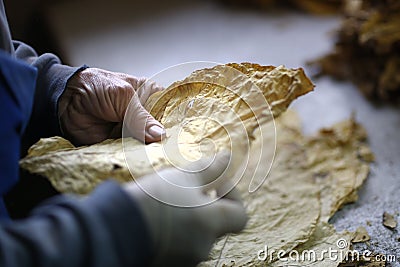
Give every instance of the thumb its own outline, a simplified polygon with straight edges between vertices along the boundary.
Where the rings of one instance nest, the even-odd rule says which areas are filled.
[[[150,143],[160,141],[162,137],[165,133],[165,130],[161,123],[156,120],[141,104],[139,98],[135,92],[128,107],[125,114],[124,123],[130,135],[139,140],[143,142]]]

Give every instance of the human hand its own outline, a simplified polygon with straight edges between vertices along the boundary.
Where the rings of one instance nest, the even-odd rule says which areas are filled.
[[[146,82],[146,78],[136,78],[127,74],[111,72],[105,70],[94,68],[88,68],[76,74],[68,81],[66,89],[60,98],[59,103],[59,115],[61,127],[66,137],[76,144],[80,145],[97,143],[109,138],[114,138],[121,137],[122,125],[126,110],[132,98],[132,116],[131,123],[127,126],[133,137],[138,139],[143,142],[149,143],[161,140],[161,137],[164,133],[164,129],[160,122],[156,120],[144,109],[143,105],[151,94],[164,89],[154,83]]]
[[[205,193],[205,189],[209,190],[211,188],[201,186],[209,184],[220,176],[224,171],[229,161],[229,157],[225,154],[219,154],[209,167],[205,161],[197,162],[187,167],[186,170],[171,168],[141,178],[136,182],[126,183],[125,188],[139,206],[149,227],[155,250],[154,265],[167,266],[194,266],[201,261],[207,259],[210,250],[217,237],[229,232],[237,232],[243,229],[247,220],[245,209],[240,199],[238,192],[234,190],[230,191],[227,195],[216,201]],[[222,182],[218,182],[216,187],[217,195],[227,191],[231,185],[222,175]],[[181,207],[175,205],[182,203]],[[170,205],[165,203],[175,204]]]

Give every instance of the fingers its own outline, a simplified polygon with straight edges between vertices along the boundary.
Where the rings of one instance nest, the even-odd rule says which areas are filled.
[[[235,187],[232,182],[228,181],[226,181],[226,182],[217,188],[217,196],[223,198],[240,202],[242,201],[242,198],[240,193]]]
[[[132,136],[143,142],[148,143],[156,142],[160,141],[165,134],[165,130],[161,123],[154,119],[149,113],[143,106],[149,97],[154,93],[165,89],[154,82],[150,82],[145,79],[147,78],[136,78],[128,75],[125,76],[125,80],[130,83],[136,92],[135,96],[132,98],[132,102],[130,104],[129,113],[132,113],[129,118],[127,127],[132,134]]]
[[[222,151],[213,156],[202,159],[189,165],[185,168],[185,172],[190,173],[194,173],[198,177],[198,181],[199,185],[205,185],[209,184],[213,182],[220,177],[223,178],[222,176],[229,164],[230,160],[230,152]],[[206,191],[210,188],[205,188]]]
[[[223,198],[214,203],[207,207],[207,208],[212,210],[209,215],[214,221],[215,232],[217,236],[221,236],[227,233],[233,232],[234,233],[241,231],[245,226],[248,220],[247,216],[246,211],[241,201],[234,200],[228,199]]]
[[[144,105],[150,96],[156,92],[158,92],[164,90],[164,88],[153,81],[152,82],[148,81],[146,81],[144,77],[140,79],[144,79],[144,83],[139,86],[138,87],[136,91],[139,97],[141,104]]]
[[[126,126],[131,135],[135,138],[143,142],[150,143],[160,141],[165,132],[164,128],[160,122],[159,122],[153,117],[150,114],[141,104],[136,94],[132,98],[131,102],[128,107],[126,112],[125,119]]]
[[[215,216],[215,229],[217,236],[220,236],[230,232],[238,232],[242,230],[245,226],[248,218],[242,200],[240,193],[234,186],[231,182],[227,181],[221,185],[217,188],[217,195],[222,198],[211,204],[208,208],[212,209]]]
[[[135,90],[138,96],[140,102],[143,106],[145,104],[147,100],[153,93],[164,90],[164,88],[153,81],[150,81],[143,77],[139,78],[137,78],[130,76],[126,76],[125,80],[130,83]]]

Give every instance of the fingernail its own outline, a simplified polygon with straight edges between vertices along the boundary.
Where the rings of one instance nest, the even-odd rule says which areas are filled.
[[[155,125],[151,126],[148,130],[148,133],[154,138],[156,139],[161,137],[165,135],[165,129],[157,125]]]

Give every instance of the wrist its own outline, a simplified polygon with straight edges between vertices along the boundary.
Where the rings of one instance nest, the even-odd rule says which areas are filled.
[[[117,253],[121,266],[130,266],[134,263],[140,263],[141,266],[148,266],[151,261],[154,257],[155,250],[153,244],[149,241],[150,234],[150,230],[140,209],[136,202],[132,200],[129,194],[118,184],[114,181],[106,181],[97,187],[90,196],[82,200],[82,206],[90,212],[96,213],[97,219],[96,224],[104,226],[102,233],[109,237],[109,245],[110,249],[115,249],[115,251],[110,251],[111,254]]]
[[[71,86],[72,84],[72,87],[77,87],[73,85],[76,84],[81,78],[80,79],[81,74],[89,68],[88,66],[84,65],[78,69],[69,77],[67,81],[64,89],[58,100],[58,105],[57,114],[59,119],[66,110],[71,100],[72,93]]]
[[[73,81],[84,71],[89,68],[86,64],[78,68],[75,68],[75,70],[68,78],[63,89],[63,90],[59,96],[56,105],[56,114],[60,131],[63,136],[65,136],[65,132],[62,125],[62,121],[61,117],[66,111],[71,101],[72,93],[69,87],[71,83],[71,81]]]
[[[164,258],[163,255],[167,254],[168,243],[169,237],[171,233],[171,220],[170,215],[162,205],[165,205],[147,194],[136,182],[131,182],[124,185],[123,188],[139,208],[140,211],[143,216],[144,220],[148,227],[150,236],[154,250],[154,260],[157,261],[157,259]]]

